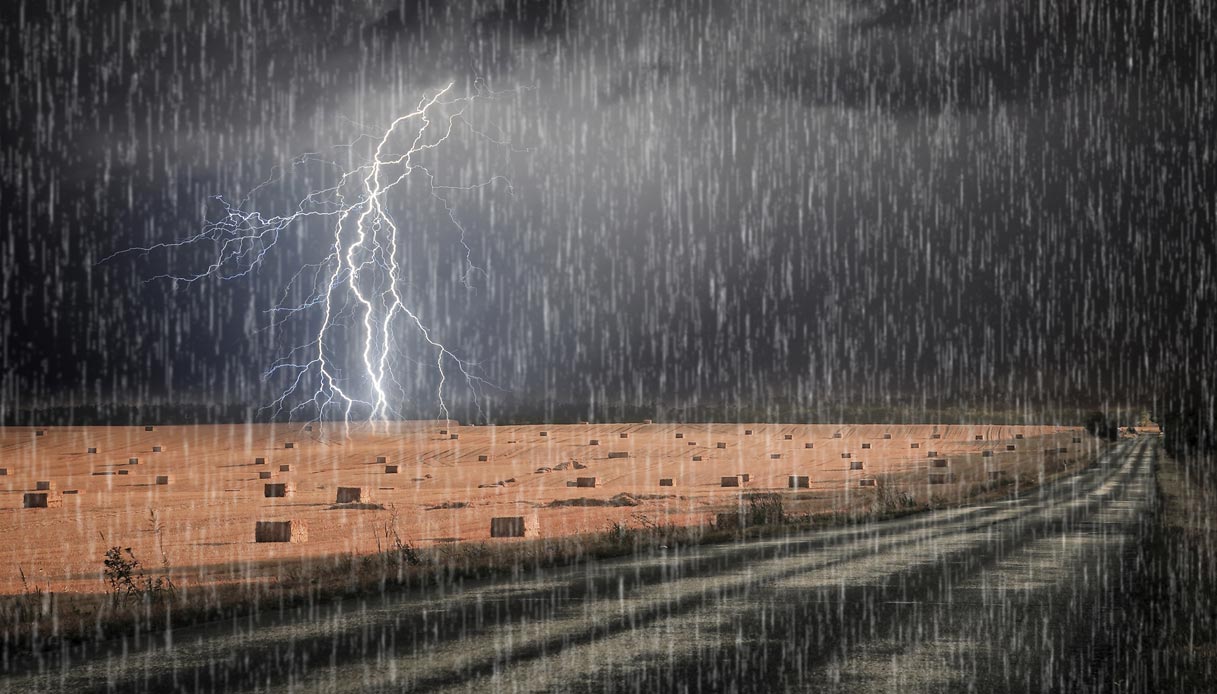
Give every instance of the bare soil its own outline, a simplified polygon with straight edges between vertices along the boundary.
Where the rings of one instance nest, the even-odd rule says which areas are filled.
[[[383,548],[386,526],[417,547],[467,541],[488,542],[491,517],[524,516],[542,538],[602,531],[611,523],[694,526],[712,523],[716,513],[735,509],[749,493],[781,493],[786,512],[813,514],[861,507],[873,503],[878,488],[901,490],[917,500],[954,501],[976,494],[994,471],[1025,485],[1092,457],[1099,444],[1081,430],[1044,426],[688,424],[611,424],[510,426],[463,426],[438,422],[404,422],[371,426],[230,425],[133,427],[50,427],[40,437],[32,427],[0,428],[0,465],[9,471],[0,480],[0,532],[10,540],[0,547],[0,594],[19,594],[31,587],[56,593],[103,593],[102,558],[109,546],[128,547],[151,570],[167,565],[177,586],[262,580],[277,573],[280,561],[374,552]],[[307,543],[254,543],[255,521],[301,519],[309,525]],[[42,480],[54,482],[64,501],[59,508],[22,509],[23,495]],[[354,505],[336,505],[339,487],[364,487],[372,496]],[[288,498],[265,498],[265,483],[293,482],[296,492]],[[786,491],[789,475],[809,475],[810,488]],[[749,474],[740,488],[721,488],[722,476]],[[931,452],[948,461],[947,468],[929,468]],[[573,487],[579,477],[596,477],[596,487]],[[930,473],[950,473],[944,484],[930,484]],[[860,479],[877,479],[880,487],[859,487]],[[157,475],[170,475],[170,485],[156,485]],[[850,470],[850,461],[862,461],[863,470]],[[397,474],[386,474],[385,465],[398,465]],[[659,486],[660,478],[672,478],[672,486]]]

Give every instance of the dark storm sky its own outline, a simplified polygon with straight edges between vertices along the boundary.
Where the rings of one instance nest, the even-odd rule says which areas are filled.
[[[302,152],[328,152],[413,107],[421,94],[453,80],[456,90],[519,90],[480,109],[481,121],[529,151],[507,155],[485,146],[460,149],[437,167],[457,181],[502,173],[513,182],[458,201],[475,259],[487,269],[468,290],[459,281],[462,253],[440,207],[423,198],[403,200],[411,299],[445,342],[515,399],[676,404],[707,401],[880,400],[889,395],[1004,398],[1147,397],[1212,374],[1217,310],[1217,33],[1210,3],[1119,0],[1104,3],[952,1],[596,2],[217,2],[10,0],[3,5],[0,182],[1,406],[9,410],[61,403],[268,402],[281,384],[260,377],[282,346],[301,341],[291,328],[267,331],[267,314],[293,271],[324,243],[324,228],[304,225],[256,275],[243,281],[146,281],[160,273],[198,271],[208,257],[192,250],[103,258],[121,249],[177,240],[197,232],[219,193],[235,201]],[[427,409],[434,376],[420,367],[410,396]],[[293,198],[276,187],[257,200],[261,210],[283,211]]]

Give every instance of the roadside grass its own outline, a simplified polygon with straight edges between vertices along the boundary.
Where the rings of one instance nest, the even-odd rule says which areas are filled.
[[[1158,503],[1137,563],[1138,604],[1132,606],[1143,626],[1141,640],[1152,652],[1140,655],[1142,667],[1133,673],[1140,680],[1129,690],[1187,692],[1217,692],[1217,456],[1201,457],[1181,462],[1163,452],[1156,461]]]
[[[380,509],[386,514],[376,530],[376,552],[275,561],[273,579],[235,580],[194,585],[176,585],[171,581],[172,568],[164,557],[159,569],[144,565],[128,550],[114,546],[107,552],[105,573],[111,592],[52,594],[25,580],[24,570],[19,567],[25,588],[21,595],[0,597],[0,640],[9,654],[29,654],[115,638],[139,636],[273,610],[284,610],[362,595],[414,591],[465,582],[526,575],[544,569],[623,557],[653,555],[665,549],[767,538],[822,529],[865,524],[921,513],[934,509],[982,503],[1004,498],[1086,467],[1092,460],[1054,463],[1035,476],[1022,474],[1000,480],[960,485],[956,493],[920,499],[907,491],[905,480],[880,477],[876,489],[848,508],[810,512],[797,511],[798,492],[743,492],[735,513],[720,514],[701,525],[676,525],[638,511],[629,520],[609,523],[603,531],[553,538],[447,543],[418,548],[401,536],[398,509],[391,504]]]

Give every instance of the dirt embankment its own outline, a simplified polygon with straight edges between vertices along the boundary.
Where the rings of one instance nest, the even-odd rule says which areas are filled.
[[[1132,606],[1144,626],[1140,640],[1147,648],[1132,659],[1139,665],[1126,691],[1217,692],[1217,508],[1217,455],[1200,456],[1181,461],[1164,452],[1157,460],[1158,508],[1143,547],[1139,573],[1133,579],[1138,587],[1139,601]]]

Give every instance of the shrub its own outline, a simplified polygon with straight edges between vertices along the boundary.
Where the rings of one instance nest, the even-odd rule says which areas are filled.
[[[166,575],[153,578],[147,576],[144,572],[141,564],[130,548],[122,548],[115,546],[108,548],[103,562],[105,579],[109,582],[112,599],[117,603],[122,597],[134,602],[148,598],[158,600],[171,596],[175,589],[171,579]]]

